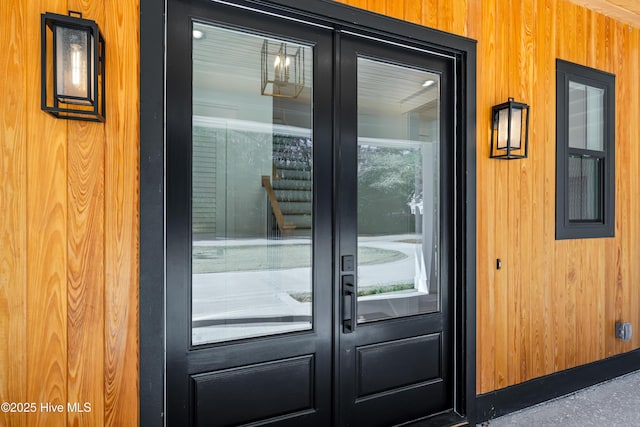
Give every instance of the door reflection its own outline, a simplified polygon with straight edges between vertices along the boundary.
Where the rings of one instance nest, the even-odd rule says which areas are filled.
[[[313,190],[312,91],[312,47],[200,23],[193,23],[199,37],[193,40],[192,206],[192,344],[196,345],[312,329],[312,212]]]
[[[364,322],[439,311],[438,256],[439,226],[438,220],[439,198],[439,75],[425,71],[365,58],[358,58],[358,307],[358,322]],[[365,250],[377,252],[377,261],[372,263],[360,254]]]

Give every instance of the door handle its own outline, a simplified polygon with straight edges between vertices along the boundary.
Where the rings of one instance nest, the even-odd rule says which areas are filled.
[[[343,333],[351,333],[354,331],[356,322],[356,306],[357,298],[355,291],[354,275],[344,275],[342,278],[342,313]]]

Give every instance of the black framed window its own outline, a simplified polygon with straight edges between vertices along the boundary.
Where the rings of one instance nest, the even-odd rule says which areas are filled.
[[[610,237],[614,237],[615,219],[615,76],[611,74],[558,59],[556,63],[557,67],[557,99],[556,122],[557,129],[556,166],[556,239],[568,239]]]

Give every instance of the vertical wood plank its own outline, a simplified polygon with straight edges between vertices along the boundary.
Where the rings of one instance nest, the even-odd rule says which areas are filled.
[[[589,261],[597,266],[593,284],[594,292],[597,296],[593,302],[594,306],[595,323],[591,323],[595,329],[595,354],[591,355],[593,360],[598,360],[605,357],[607,331],[606,326],[605,299],[606,301],[606,288],[609,281],[606,275],[606,256],[608,248],[606,241],[600,243],[600,253],[596,255],[596,259]],[[604,28],[604,16],[598,13],[590,12],[589,44],[587,60],[587,65],[596,68],[601,67],[605,49],[604,44],[606,40]]]
[[[609,281],[607,288],[605,312],[606,317],[605,328],[611,331],[614,327],[616,319],[618,319],[620,314],[617,310],[618,306],[618,297],[621,293],[620,291],[623,285],[622,280],[621,255],[620,234],[622,232],[620,219],[622,214],[620,210],[617,206],[616,212],[615,239],[608,239],[606,243],[606,275]],[[605,49],[602,61],[600,63],[604,71],[615,72],[613,64],[614,64],[615,25],[611,25],[613,21],[609,18],[605,18],[604,27],[605,43],[604,45]],[[615,338],[613,334],[609,333],[606,337],[607,357],[619,353],[619,343]],[[620,103],[618,98],[615,106],[619,109]],[[617,201],[620,196],[618,190],[616,196]],[[617,156],[616,164],[620,161],[619,156]],[[616,94],[620,92],[617,85]],[[619,188],[616,182],[616,188]]]
[[[606,335],[611,334],[611,330],[607,331],[606,326],[605,302],[606,294],[606,288],[610,282],[606,275],[606,241],[603,245],[602,254],[596,261],[598,266],[598,277],[597,286],[599,298],[596,302],[596,309],[597,316],[596,320],[597,348],[597,353],[594,360],[600,360],[606,358]]]
[[[540,314],[544,311],[543,299],[545,285],[535,285],[538,279],[544,258],[544,214],[540,215],[532,215],[530,230],[530,264],[527,281],[529,300],[529,322],[530,326],[528,367],[531,376],[540,376],[544,365],[544,343],[542,339],[544,332],[545,320]],[[528,81],[526,97],[530,105],[544,105],[545,84],[544,75],[540,71],[546,69],[546,59],[539,49],[539,45],[536,41],[540,33],[540,15],[544,14],[544,3],[540,1],[534,1],[531,6],[531,17],[527,20],[531,23],[525,28],[530,52],[530,59],[529,66],[531,75]],[[529,161],[530,177],[528,190],[531,196],[531,212],[544,212],[544,180],[542,174],[546,141],[545,138],[544,121],[539,120],[537,116],[541,113],[536,106],[530,125],[530,139],[538,142],[535,154],[531,152]]]
[[[588,287],[588,278],[586,272],[587,262],[589,255],[593,250],[595,244],[592,239],[578,239],[571,246],[575,248],[574,259],[569,261],[576,264],[569,265],[570,285],[570,295],[573,295],[573,303],[571,307],[574,317],[572,326],[575,336],[570,338],[569,345],[574,354],[570,354],[571,367],[586,363],[587,357],[591,343],[591,338],[589,334],[589,319],[592,315],[588,310],[590,295]],[[574,27],[575,46],[573,50],[572,61],[585,66],[587,62],[587,40],[586,35],[587,23],[586,9],[575,5],[571,5]]]
[[[482,0],[468,0],[465,18],[466,25],[465,36],[475,40],[478,42],[478,46],[477,51],[480,52],[480,45],[484,40],[482,36],[482,29],[484,20],[482,12]],[[480,61],[478,61],[478,69],[480,65]],[[480,80],[478,74],[478,82]]]
[[[598,281],[599,277],[598,264],[597,260],[601,252],[603,245],[601,241],[594,241],[589,247],[587,252],[583,258],[586,261],[583,263],[584,271],[583,281],[584,283],[583,290],[585,294],[582,307],[582,318],[585,323],[582,326],[583,336],[587,337],[588,341],[581,351],[583,363],[588,363],[595,360],[595,354],[597,353],[598,337],[596,334],[598,320],[597,303],[603,296],[598,295],[599,287]],[[585,40],[585,44],[584,65],[588,66],[594,59],[594,53],[596,49],[596,41],[594,37],[593,30],[594,13],[590,10],[584,9],[584,28],[583,32]]]
[[[467,32],[468,20],[468,0],[457,0],[452,2],[452,15],[451,32],[457,35],[466,36]],[[473,19],[479,19],[476,15]]]
[[[576,263],[580,261],[576,252],[576,241],[557,241],[555,253],[558,267],[556,278],[558,296],[562,302],[557,304],[555,309],[557,310],[556,325],[559,341],[556,361],[558,371],[575,365],[575,303]],[[575,62],[575,40],[576,22],[575,18],[576,6],[566,2],[558,2],[557,7],[557,25],[558,29],[556,43],[559,58]],[[555,123],[555,116],[552,121]]]
[[[348,2],[351,5],[355,7],[358,7],[363,9],[367,9],[368,7],[368,0],[339,0],[346,3]]]
[[[496,234],[495,247],[495,257],[503,259],[503,268],[496,272],[494,284],[495,288],[496,347],[495,362],[495,388],[502,388],[510,384],[512,380],[509,375],[509,366],[515,357],[510,346],[509,323],[509,304],[513,302],[509,300],[509,272],[512,267],[509,263],[510,257],[508,211],[508,163],[494,160],[495,174],[495,184],[488,187],[494,189],[495,210],[496,214],[494,218]],[[494,97],[490,105],[495,105],[505,101],[509,95],[509,89],[505,84],[508,80],[509,70],[508,57],[510,33],[510,25],[504,25],[504,11],[508,9],[509,1],[503,0],[496,0],[495,16],[496,38],[494,63],[496,83]]]
[[[105,425],[112,426],[137,425],[139,417],[138,410],[138,246],[139,190],[138,175],[139,106],[139,2],[135,0],[108,0],[104,2],[106,54],[109,59],[106,77],[109,90],[106,108],[107,120],[105,124],[105,203],[108,208],[105,212],[105,363],[104,373],[105,389]]]
[[[569,53],[571,49],[569,45],[571,38],[566,35],[571,34],[572,28],[570,27],[571,23],[570,19],[567,18],[567,3],[565,2],[556,3],[557,30],[556,45],[557,58],[565,60],[570,60]]]
[[[586,60],[585,65],[591,67],[595,68],[597,59],[597,31],[598,29],[597,24],[598,14],[590,10],[586,10],[586,15],[587,25],[586,29],[587,45]]]
[[[0,40],[4,41],[5,50],[0,56],[0,74],[5,77],[0,80],[0,112],[0,158],[0,237],[0,402],[26,401],[27,363],[26,290],[27,270],[26,218],[27,184],[25,172],[26,168],[26,94],[25,45],[24,32],[26,4],[18,0],[0,2]],[[26,426],[26,414],[0,412],[0,426]]]
[[[543,237],[544,241],[540,267],[538,271],[540,275],[535,279],[546,285],[540,287],[543,291],[542,300],[543,308],[539,313],[543,317],[544,331],[542,338],[544,347],[544,374],[549,374],[555,371],[555,344],[557,340],[556,328],[554,321],[554,308],[555,304],[554,295],[556,271],[556,261],[554,255],[555,231],[555,150],[556,144],[555,117],[556,110],[555,105],[556,85],[555,72],[556,50],[556,9],[554,0],[543,0],[539,8],[540,24],[537,40],[544,39],[547,43],[537,43],[540,73],[537,80],[543,87],[543,101],[538,104],[539,114],[543,116],[544,127],[542,159],[542,167],[537,168],[542,176],[543,194]]]
[[[628,122],[629,130],[629,156],[627,164],[627,170],[629,177],[630,194],[635,195],[640,194],[640,181],[636,170],[635,174],[632,165],[640,165],[640,150],[637,143],[640,136],[640,85],[638,75],[640,68],[640,28],[630,29],[630,45],[628,51],[628,62],[635,73],[629,83],[629,113],[631,118]],[[631,244],[630,252],[636,260],[640,253],[640,199],[636,196],[630,196],[630,210],[631,214],[627,220]],[[630,318],[634,325],[640,325],[640,287],[640,268],[637,262],[630,260],[630,275],[629,282],[631,299]],[[636,333],[633,337],[631,347],[636,348],[640,347],[640,334]],[[622,113],[619,110],[618,115]]]
[[[497,233],[496,215],[498,214],[494,202],[494,197],[477,197],[477,204],[477,311],[477,389],[480,394],[496,389],[496,359],[505,349],[497,348],[496,339],[496,282],[503,271],[496,271],[496,257],[502,255],[496,253],[495,237]],[[494,95],[496,86],[495,69],[495,47],[496,31],[495,20],[496,6],[494,1],[483,1],[480,7],[482,19],[478,23],[480,27],[479,31],[477,75],[478,82],[484,82],[477,86],[477,98],[478,102],[477,117],[477,172],[478,188],[495,188],[497,162],[488,162],[490,147],[491,123],[491,107],[496,99]]]
[[[534,242],[533,231],[536,216],[530,213],[539,211],[534,206],[533,184],[535,165],[539,160],[536,152],[535,158],[531,152],[530,157],[520,162],[516,162],[518,178],[520,188],[518,192],[513,194],[519,220],[520,237],[517,270],[520,276],[521,296],[520,327],[520,346],[523,356],[520,369],[522,378],[531,378],[533,374],[534,359],[537,349],[533,347],[534,341],[533,335],[535,326],[539,324],[531,308],[535,305],[536,280],[532,277],[534,262],[531,255],[536,253]],[[535,24],[535,3],[527,0],[515,4],[514,14],[521,17],[519,44],[517,51],[517,69],[521,70],[515,90],[516,96],[529,104],[534,101],[534,89],[537,75],[535,71],[534,56],[535,51],[533,36]],[[532,120],[530,124],[530,135],[534,140],[539,141],[538,121]]]
[[[566,348],[566,338],[569,334],[566,328],[566,316],[565,312],[567,303],[567,287],[566,283],[567,261],[567,253],[568,245],[567,241],[556,242],[554,254],[555,260],[555,276],[553,292],[553,325],[555,338],[553,360],[554,372],[560,371],[566,368],[566,362],[565,358]]]
[[[544,71],[548,70],[546,52],[540,51],[540,43],[534,43],[542,32],[545,12],[544,2],[539,1],[534,3],[532,34],[532,56],[534,64],[530,81],[537,90],[528,89],[529,103],[537,106],[533,111],[531,123],[530,137],[532,141],[537,141],[535,152],[531,151],[530,156],[532,164],[541,166],[531,168],[531,212],[545,212],[544,197],[545,191],[543,169],[546,146],[545,121],[537,118],[547,110],[540,110],[540,106],[544,105],[546,93],[545,75]],[[547,286],[534,284],[544,268],[544,246],[546,238],[544,231],[544,214],[540,215],[532,215],[531,234],[531,267],[528,280],[529,284],[530,312],[529,320],[530,324],[530,351],[529,370],[532,376],[539,376],[544,370],[544,344],[543,339],[546,319],[540,315],[544,310],[544,293]],[[532,236],[542,236],[543,238],[536,238]]]
[[[422,12],[422,25],[424,25],[433,28],[438,28],[438,20],[439,0],[422,0],[423,5]]]
[[[593,67],[602,66],[603,61],[605,60],[606,50],[606,44],[608,40],[606,30],[606,23],[605,16],[601,14],[595,14],[594,24],[595,28],[593,29],[594,33],[595,43],[595,57],[591,63]]]
[[[363,8],[367,9],[372,12],[382,14],[386,14],[387,1],[385,0],[367,0],[366,5],[363,4]]]
[[[586,9],[580,6],[572,5],[575,23],[575,31],[574,36],[575,42],[575,46],[574,50],[575,54],[575,61],[582,65],[586,65],[587,61],[587,48],[588,44],[587,35],[587,16]]]
[[[409,22],[412,22],[417,24],[421,24],[422,16],[422,2],[420,1],[408,0],[404,0],[404,19]]]
[[[565,336],[567,335],[565,325],[566,289],[566,274],[567,266],[566,261],[567,241],[556,241],[554,245],[555,275],[553,283],[554,286],[552,295],[553,307],[553,325],[555,338],[553,359],[554,373],[565,368]],[[555,47],[556,53],[556,57],[562,59],[567,59],[567,55],[565,46],[566,34],[565,10],[564,3],[555,2],[554,7],[555,12],[556,32]],[[553,168],[554,186],[555,184],[555,171],[556,167],[555,158],[555,152],[556,146],[554,143],[553,154]],[[553,98],[555,102],[557,88],[554,84]],[[555,124],[555,117],[547,117]],[[555,139],[555,126],[554,128],[554,141]],[[555,203],[555,193],[554,195],[554,205]]]
[[[403,1],[393,0],[389,0],[386,2],[385,15],[395,18],[400,19],[405,19],[405,5]]]
[[[577,293],[576,289],[580,281],[579,277],[582,264],[581,254],[579,248],[582,242],[569,242],[567,245],[566,268],[565,289],[566,302],[564,316],[565,340],[565,360],[564,369],[576,366],[578,346],[577,338],[576,303]]]
[[[625,116],[629,111],[631,83],[637,70],[632,70],[629,61],[629,33],[627,24],[615,23],[615,72],[617,76],[616,83],[616,97],[619,107],[616,116],[616,136],[617,140],[616,149],[616,186],[617,190],[616,207],[621,213],[616,215],[620,222],[620,226],[623,231],[617,236],[621,241],[621,267],[622,285],[620,295],[620,316],[617,320],[629,321],[631,313],[631,299],[637,299],[640,295],[630,293],[632,285],[630,281],[631,262],[631,234],[627,231],[632,214],[630,210],[632,194],[630,190],[630,175],[637,172],[637,164],[632,169],[629,163],[631,139],[629,121]],[[632,341],[621,342],[621,351],[625,352],[632,350]],[[638,253],[634,255],[637,263]],[[638,134],[634,139],[636,144]]]
[[[26,38],[25,63],[26,67],[27,137],[27,272],[27,328],[29,332],[27,340],[27,400],[35,402],[49,402],[56,405],[67,405],[67,284],[66,280],[67,262],[67,196],[66,121],[55,119],[40,110],[40,14],[46,11],[40,3],[27,2],[24,32]],[[58,413],[40,411],[29,416],[29,425],[65,426],[67,421],[66,412]],[[47,11],[66,14],[67,2],[62,0],[47,1]]]
[[[522,266],[521,255],[523,218],[520,217],[520,197],[521,191],[520,172],[521,162],[506,162],[507,178],[503,183],[507,199],[507,215],[506,222],[508,249],[507,263],[508,293],[508,341],[509,347],[508,378],[510,384],[521,382],[523,368],[525,364],[521,338],[526,332],[520,319],[527,307],[523,307],[521,270]],[[520,1],[509,1],[503,4],[503,12],[509,23],[501,23],[509,29],[504,43],[503,62],[508,65],[503,77],[507,91],[503,101],[508,97],[518,97],[521,73],[512,72],[520,68],[519,50],[521,49],[522,27],[519,23]]]
[[[91,412],[69,412],[69,426],[103,426],[104,402],[103,373],[104,369],[104,236],[103,230],[104,200],[103,182],[104,178],[102,145],[104,141],[99,124],[74,124],[76,128],[70,134],[69,142],[68,227],[68,333],[68,398],[70,403],[91,403]]]
[[[604,311],[605,289],[607,281],[605,275],[605,243],[600,241],[596,251],[592,251],[587,261],[587,275],[588,287],[592,295],[589,301],[588,311],[590,314],[589,320],[590,338],[590,350],[588,356],[588,363],[604,358],[604,339],[607,333],[604,327],[604,322],[605,316]]]
[[[449,32],[453,32],[453,23],[454,19],[453,14],[453,2],[445,0],[440,0],[438,4],[437,28],[443,31]]]
[[[626,191],[625,182],[627,178],[620,173],[619,163],[625,150],[623,134],[620,133],[621,126],[625,126],[623,119],[617,114],[616,119],[616,132],[618,143],[616,149],[617,157],[616,194],[616,276],[613,299],[614,305],[614,322],[623,320],[625,316],[625,306],[627,302],[626,288],[628,259],[628,248],[625,230],[626,217],[628,216],[627,204],[624,199]],[[620,60],[623,41],[615,20],[609,19],[608,23],[611,42],[607,57],[609,67],[613,73],[619,75],[625,72]],[[617,78],[616,87],[616,97],[618,109],[622,106],[626,106],[626,95],[624,91],[624,86]],[[615,353],[621,353],[625,351],[625,343],[615,338]]]
[[[68,145],[67,228],[68,262],[67,266],[68,334],[68,402],[82,406],[86,403],[91,404],[91,412],[68,412],[68,426],[104,426],[104,388],[103,383],[104,361],[104,153],[104,124],[74,121],[68,123]],[[95,20],[103,29],[104,5],[92,0],[68,0],[68,7],[72,10],[81,11],[85,18]]]

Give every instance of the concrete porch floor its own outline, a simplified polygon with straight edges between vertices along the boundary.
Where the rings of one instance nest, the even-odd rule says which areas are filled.
[[[544,403],[479,424],[478,427],[550,426],[575,427],[593,426],[604,427],[640,427],[640,370],[617,378]]]

